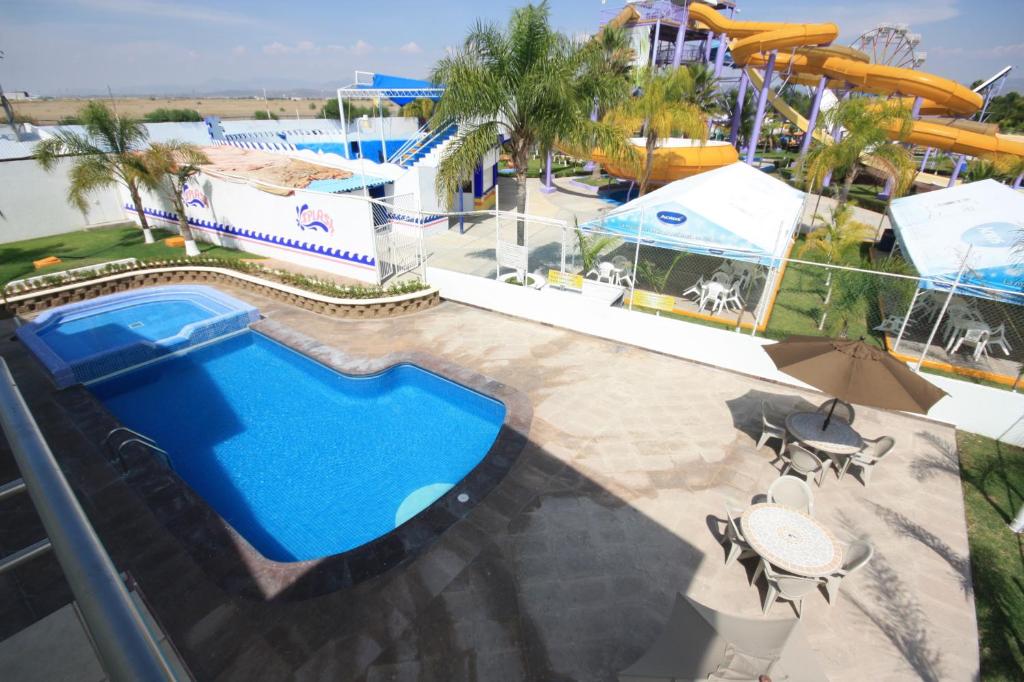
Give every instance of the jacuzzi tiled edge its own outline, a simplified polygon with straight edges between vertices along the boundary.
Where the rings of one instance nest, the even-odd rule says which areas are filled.
[[[220,337],[243,329],[260,318],[259,312],[255,307],[221,293],[208,286],[178,285],[108,295],[101,298],[67,304],[47,311],[28,324],[18,328],[16,332],[19,338],[36,356],[49,371],[58,388],[65,388],[75,383],[84,383]],[[41,336],[49,327],[65,319],[116,307],[128,302],[137,303],[181,298],[204,299],[223,309],[222,313],[184,326],[177,334],[156,341],[142,340],[107,349],[84,358],[68,362],[55,353]]]

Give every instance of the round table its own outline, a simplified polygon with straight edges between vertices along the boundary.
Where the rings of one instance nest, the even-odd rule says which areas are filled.
[[[851,455],[863,449],[863,441],[857,432],[845,421],[834,416],[826,430],[821,429],[828,414],[816,412],[798,412],[787,416],[785,423],[786,429],[793,437],[811,449],[833,455]]]
[[[842,549],[830,531],[810,516],[798,510],[776,504],[764,503],[752,505],[743,512],[741,519],[742,533],[753,550],[773,566],[798,576],[811,577],[829,576],[841,567],[843,558]]]

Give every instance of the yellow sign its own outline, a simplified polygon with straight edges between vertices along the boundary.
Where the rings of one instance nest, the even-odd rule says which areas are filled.
[[[675,298],[671,296],[659,294],[642,290],[634,290],[632,297],[632,304],[647,308],[671,312],[675,307]]]
[[[550,268],[548,275],[548,281],[549,285],[565,288],[582,289],[583,277],[579,274],[564,273]]]

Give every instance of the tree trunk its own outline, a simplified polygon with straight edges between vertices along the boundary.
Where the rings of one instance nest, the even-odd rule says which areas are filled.
[[[645,164],[640,184],[638,196],[644,196],[648,188],[653,170],[654,157],[656,146],[656,138],[652,140],[649,136],[646,145],[646,153]]]
[[[526,241],[526,225],[523,217],[526,211],[527,186],[526,167],[525,162],[521,167],[517,164],[516,175],[516,204],[517,220],[516,224],[517,234],[517,245],[525,245]]]
[[[127,184],[135,210],[140,222],[140,226],[144,235],[144,243],[151,244],[155,241],[151,231],[149,227],[147,219],[143,209],[141,197],[138,190],[137,184],[133,182],[128,182]]]
[[[853,167],[847,174],[844,179],[838,203],[839,206],[843,206],[847,203],[849,194],[853,183],[857,173],[856,167]]]
[[[178,218],[179,233],[183,237],[186,255],[188,257],[200,256],[200,252],[190,228],[184,205],[180,198],[180,192],[176,194],[175,207]]]

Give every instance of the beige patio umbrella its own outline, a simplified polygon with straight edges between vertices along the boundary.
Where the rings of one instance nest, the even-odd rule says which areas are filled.
[[[837,339],[807,336],[792,336],[779,343],[762,347],[779,370],[835,397],[823,428],[827,428],[837,401],[841,400],[866,406],[924,414],[946,394],[884,350],[858,340]]]

